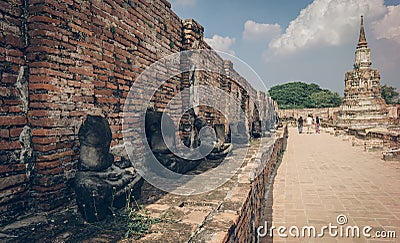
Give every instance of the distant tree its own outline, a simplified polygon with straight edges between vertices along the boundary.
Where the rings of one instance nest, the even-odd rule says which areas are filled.
[[[332,107],[339,106],[341,102],[341,98],[338,93],[332,93],[331,91],[322,89],[316,84],[308,84],[301,82],[293,82],[284,84],[273,86],[269,91],[270,96],[276,101],[281,109],[296,109],[307,108],[328,107]]]
[[[392,104],[399,103],[399,93],[397,92],[395,87],[387,86],[386,84],[382,86],[381,87],[381,91],[382,97],[385,101],[388,104]]]
[[[323,91],[316,92],[311,94],[311,98],[313,99],[314,105],[317,108],[333,107],[340,106],[342,99],[338,93],[336,92],[334,93],[328,90],[321,90]]]

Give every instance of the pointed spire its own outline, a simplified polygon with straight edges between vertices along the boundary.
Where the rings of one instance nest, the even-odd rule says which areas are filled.
[[[357,47],[362,47],[367,46],[367,43],[365,35],[364,24],[364,20],[362,15],[361,17],[361,21],[360,32],[359,41]]]

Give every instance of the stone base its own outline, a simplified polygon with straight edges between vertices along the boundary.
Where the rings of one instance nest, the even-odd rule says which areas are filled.
[[[129,196],[133,196],[136,198],[140,198],[141,187],[143,183],[143,179],[138,175],[126,170],[121,169],[114,165],[102,172],[80,171],[77,172],[74,183],[78,208],[85,220],[89,222],[94,222],[102,220],[111,214],[111,208],[120,208],[124,207]]]
[[[183,159],[173,154],[165,154],[155,153],[154,155],[160,163],[162,163],[165,167],[174,172],[183,174],[197,167],[203,160],[189,160]]]

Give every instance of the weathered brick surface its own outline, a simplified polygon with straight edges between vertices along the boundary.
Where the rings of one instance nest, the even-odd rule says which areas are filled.
[[[233,152],[237,154],[244,153],[245,158],[241,167],[232,178],[219,187],[209,192],[190,196],[167,194],[145,206],[149,216],[156,217],[167,213],[174,218],[174,222],[152,226],[152,232],[139,240],[139,242],[257,242],[257,227],[264,224],[265,219],[270,216],[266,210],[266,197],[267,187],[270,183],[274,172],[279,164],[281,152],[286,149],[287,137],[287,128],[278,129],[274,137],[257,139],[248,149],[240,148]]]
[[[20,142],[20,136],[24,126],[27,125],[27,91],[26,72],[24,54],[26,30],[25,31],[24,21],[21,17],[24,13],[24,1],[17,0],[3,1],[0,4],[0,210],[1,214],[0,223],[8,218],[19,216],[29,201],[29,172],[29,159],[26,155],[26,146]]]
[[[262,224],[266,217],[264,210],[266,201],[265,202],[266,185],[268,185],[273,172],[280,160],[279,155],[286,149],[287,139],[287,126],[283,130],[278,133],[274,144],[270,151],[266,150],[267,151],[262,150],[266,147],[261,147],[260,155],[255,158],[255,160],[259,160],[263,166],[261,166],[262,172],[251,181],[247,197],[243,200],[238,200],[243,204],[239,207],[225,208],[226,211],[233,211],[237,210],[238,214],[237,220],[226,234],[224,242],[234,242],[238,240],[248,239],[251,242],[257,242],[257,227]],[[247,167],[254,168],[252,164]]]
[[[88,1],[76,0],[12,0],[0,3],[0,103],[0,178],[5,186],[0,188],[1,202],[0,200],[1,222],[12,220],[19,214],[34,210],[48,210],[59,206],[73,199],[73,193],[71,185],[77,167],[79,142],[77,136],[79,128],[86,115],[102,115],[107,118],[113,133],[111,147],[122,143],[122,120],[123,106],[131,86],[140,73],[157,60],[175,52],[194,49],[211,49],[203,40],[203,28],[193,20],[182,21],[170,8],[170,4],[164,0],[155,1],[137,0],[92,0]],[[221,70],[225,75],[202,72],[197,73],[201,84],[217,87],[236,97],[240,106],[249,116],[249,127],[253,119],[260,119],[273,116],[275,111],[270,109],[272,102],[266,95],[253,89],[245,79],[235,72],[231,64],[214,53],[208,61]],[[184,74],[170,79],[154,94],[152,102],[156,110],[163,110],[170,99],[183,89],[189,86],[188,74]],[[227,122],[222,114],[209,107],[202,107],[199,113],[211,124]],[[255,105],[249,101],[252,96],[258,98],[258,109],[263,116],[254,118]],[[127,120],[132,125],[138,125],[138,119]],[[139,105],[142,100],[134,100],[131,105]],[[210,95],[209,99],[219,99]]]
[[[27,24],[30,44],[26,51],[28,65],[30,69],[29,82],[30,102],[29,121],[32,126],[32,141],[35,146],[36,163],[32,185],[32,194],[40,208],[46,209],[55,207],[71,198],[72,191],[69,185],[75,171],[78,157],[78,145],[77,132],[82,122],[87,114],[101,114],[108,118],[113,134],[112,146],[120,143],[122,139],[121,127],[122,107],[129,88],[139,73],[161,57],[180,50],[181,21],[170,9],[168,3],[161,1],[148,2],[144,1],[43,1],[29,1]],[[57,179],[48,179],[49,176]]]
[[[328,123],[328,122],[332,124],[337,120],[337,116],[340,109],[339,107],[332,107],[328,108],[315,108],[297,109],[279,110],[279,117],[282,119],[295,119],[297,120],[301,115],[304,118],[311,114],[315,118],[317,115],[322,121],[322,123]]]

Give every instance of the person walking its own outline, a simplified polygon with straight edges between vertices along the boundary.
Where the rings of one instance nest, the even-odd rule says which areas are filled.
[[[318,116],[316,116],[315,127],[316,133],[319,134],[320,132],[320,120]]]
[[[299,134],[301,134],[303,130],[303,119],[301,115],[300,117],[297,122],[298,122],[298,130]]]
[[[307,134],[311,133],[311,128],[313,121],[312,115],[308,115],[307,120],[306,118],[307,124]]]

